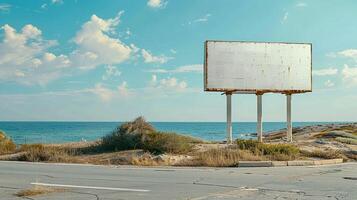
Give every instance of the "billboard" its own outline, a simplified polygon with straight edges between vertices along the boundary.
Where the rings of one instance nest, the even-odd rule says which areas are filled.
[[[308,43],[286,43],[264,42],[221,41],[205,41],[205,48],[204,75],[204,91],[252,93],[265,93],[270,92],[291,94],[294,93],[312,92],[312,45]]]

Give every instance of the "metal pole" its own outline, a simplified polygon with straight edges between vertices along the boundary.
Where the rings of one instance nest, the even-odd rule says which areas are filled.
[[[291,94],[287,94],[286,97],[287,95],[287,140],[288,142],[292,142],[292,128],[291,111],[291,96],[292,98]]]
[[[261,94],[257,94],[257,134],[258,140],[259,142],[263,142],[263,135],[262,118],[262,96]]]
[[[227,125],[226,129],[227,133],[227,143],[232,143],[233,138],[232,135],[232,126],[231,113],[232,109],[231,104],[231,94],[229,93],[226,94],[227,104]]]

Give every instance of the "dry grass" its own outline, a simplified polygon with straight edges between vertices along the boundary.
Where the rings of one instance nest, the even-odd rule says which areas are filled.
[[[145,154],[141,156],[134,156],[130,159],[130,163],[131,165],[146,166],[151,166],[168,165],[168,163],[164,162],[160,162],[156,160],[152,159],[152,155],[148,153]]]
[[[351,133],[350,133],[343,131],[333,131],[326,133],[324,136],[335,138],[339,137],[348,138],[354,139],[357,140],[357,136]]]
[[[3,154],[13,153],[16,149],[16,146],[14,142],[6,136],[6,134],[2,131],[0,131],[0,155]]]
[[[239,161],[252,161],[275,160],[293,160],[299,157],[299,150],[295,146],[284,144],[266,144],[260,143],[256,141],[250,140],[238,140],[236,146],[227,147],[227,148],[214,149],[210,149],[206,151],[193,154],[195,155],[195,159],[188,161],[183,162],[178,165],[195,166],[200,166],[223,167],[232,167],[237,166]]]
[[[194,148],[196,144],[204,144],[204,142],[198,139],[173,133],[168,133],[156,131],[152,125],[146,122],[144,118],[140,117],[131,122],[125,123],[115,129],[113,132],[106,136],[100,141],[88,143],[76,143],[56,145],[46,145],[40,144],[22,145],[17,152],[27,152],[15,158],[20,161],[41,162],[85,163],[106,165],[114,164],[118,165],[123,164],[128,164],[145,166],[168,165],[202,166],[223,167],[227,167],[236,166],[239,161],[251,161],[272,160],[283,161],[299,159],[303,157],[316,157],[328,159],[333,158],[345,158],[341,152],[333,151],[318,151],[310,152],[300,151],[296,146],[289,144],[266,144],[253,140],[237,140],[233,146],[221,146],[217,144],[215,148]],[[334,133],[329,133],[329,138],[340,142],[351,143],[351,140],[346,139],[357,137],[352,132],[346,133],[336,132]],[[183,159],[175,157],[170,160],[166,160],[155,155],[164,154],[172,156],[185,155],[189,156]],[[0,133],[0,141],[7,139],[4,133]],[[320,136],[326,135],[328,132],[322,132]],[[6,151],[14,151],[15,146]],[[351,153],[349,157],[354,158],[355,154]],[[1,153],[1,144],[0,146],[0,155]]]
[[[72,163],[76,163],[80,161],[74,157],[76,154],[76,150],[74,149],[69,149],[57,147],[42,145],[44,144],[32,144],[28,145],[23,145],[21,146],[19,151],[22,151],[27,153],[18,158],[19,161],[40,162],[59,162]]]
[[[132,122],[128,122],[123,124],[119,127],[117,128],[117,132],[119,132],[129,134],[144,134],[157,131],[154,128],[150,123],[146,122],[146,121],[144,117],[140,116],[141,117],[138,117],[134,120]]]
[[[222,148],[220,149],[211,149],[205,152],[200,152],[195,155],[195,159],[191,160],[184,161],[178,164],[178,165],[183,166],[199,166],[220,167],[232,167],[237,166],[239,161],[242,160],[251,161],[264,160],[264,158],[260,156],[257,156],[246,150],[242,150],[229,148]]]
[[[354,161],[357,161],[357,153],[352,151],[348,152],[345,153],[346,157]]]
[[[45,187],[41,186],[34,186],[34,187],[20,191],[19,192],[15,194],[15,196],[22,197],[30,197],[40,195],[48,194],[58,192],[65,192],[66,190],[62,188]]]
[[[354,145],[357,145],[357,139],[351,138],[340,137],[336,137],[335,140],[342,143]]]
[[[202,152],[197,152],[193,154],[195,158],[192,160],[182,162],[178,165],[187,166],[199,166],[222,167],[232,167],[237,166],[239,161],[253,161],[276,160],[280,161],[293,160],[299,158],[299,150],[295,146],[284,144],[266,144],[260,143],[256,141],[250,140],[237,140],[237,145],[225,148],[210,149],[206,151]]]
[[[329,149],[327,150],[323,150],[305,151],[300,151],[303,156],[310,157],[326,159],[332,159],[341,158],[345,159],[346,158],[341,152],[336,150]]]

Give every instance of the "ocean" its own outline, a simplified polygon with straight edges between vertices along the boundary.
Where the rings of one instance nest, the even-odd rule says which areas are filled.
[[[84,140],[89,141],[94,141],[109,133],[124,122],[22,122],[16,122],[4,121],[0,123],[0,130],[2,130],[18,144],[43,143],[55,143],[76,142]],[[157,130],[161,131],[174,132],[199,138],[210,141],[220,141],[225,140],[226,133],[225,132],[226,124],[223,122],[150,122]],[[256,122],[235,122],[233,125],[233,134],[234,138],[247,138],[252,137],[248,134],[256,132]],[[264,132],[282,129],[286,127],[286,122],[265,122],[263,125]],[[294,122],[293,127],[330,123],[332,122]]]

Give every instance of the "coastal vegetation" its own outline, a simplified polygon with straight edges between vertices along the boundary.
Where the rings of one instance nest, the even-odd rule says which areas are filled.
[[[313,157],[325,159],[332,159],[341,158],[346,159],[346,155],[345,157],[341,152],[342,151],[336,150],[330,150],[326,151],[320,150],[307,151],[301,150],[301,154],[307,157]]]
[[[2,131],[0,134],[0,154],[10,154],[10,157],[0,157],[0,159],[36,162],[88,163],[105,165],[110,164],[118,165],[122,164],[151,166],[162,165],[189,166],[199,166],[230,167],[237,166],[240,161],[285,161],[305,159],[327,159],[342,158],[345,160],[357,160],[356,151],[356,147],[357,127],[353,125],[344,125],[345,129],[341,128],[343,126],[311,127],[307,127],[299,129],[294,129],[294,143],[286,143],[284,140],[284,131],[273,133],[265,137],[265,144],[254,140],[244,140],[238,139],[232,144],[227,144],[216,142],[209,142],[176,133],[162,132],[157,130],[142,117],[140,117],[130,122],[124,123],[98,141],[60,144],[25,144],[17,147]]]
[[[198,139],[187,136],[181,135],[174,133],[158,132],[152,125],[145,121],[144,117],[139,117],[132,122],[128,122],[115,129],[112,133],[108,135],[103,137],[99,149],[106,151],[131,150],[138,149],[142,149],[149,152],[154,154],[169,153],[177,154],[190,152],[195,143],[202,143],[202,141]]]
[[[11,153],[11,152],[15,151],[16,147],[15,143],[10,139],[6,136],[5,132],[4,132],[0,130],[0,155],[3,154]]]
[[[76,163],[80,162],[75,158],[76,153],[76,149],[66,148],[40,144],[27,144],[25,145],[21,145],[20,149],[18,150],[21,152],[25,152],[27,153],[23,154],[16,159],[20,161],[39,162],[57,162],[72,163]]]
[[[181,165],[196,166],[226,167],[230,167],[237,166],[239,161],[262,161],[269,160],[286,161],[291,160],[298,159],[300,155],[298,148],[292,145],[288,144],[267,144],[261,143],[257,141],[251,140],[236,140],[235,144],[222,148],[213,148],[206,151],[194,153],[194,159],[181,163]]]

